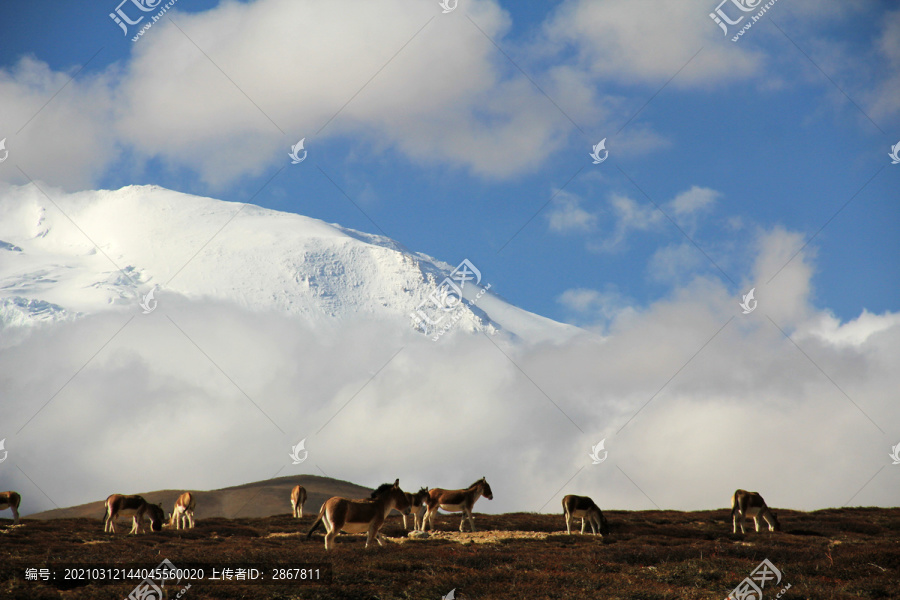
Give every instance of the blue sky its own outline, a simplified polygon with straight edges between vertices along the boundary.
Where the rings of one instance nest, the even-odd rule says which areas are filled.
[[[751,272],[760,235],[780,228],[801,234],[815,252],[812,302],[844,320],[897,308],[900,210],[897,203],[900,165],[891,165],[888,152],[900,139],[900,10],[887,1],[824,9],[813,2],[781,0],[735,44],[708,18],[714,3],[530,2],[466,2],[445,16],[436,2],[396,1],[366,15],[363,3],[322,9],[316,18],[331,19],[334,35],[310,43],[319,27],[298,20],[278,46],[265,46],[266,28],[238,36],[221,23],[304,17],[275,2],[231,4],[197,0],[180,0],[163,20],[134,43],[108,17],[117,3],[92,3],[88,9],[61,2],[5,3],[0,9],[0,91],[9,111],[0,117],[0,130],[14,159],[26,145],[34,149],[17,164],[30,176],[69,191],[144,183],[306,215],[394,238],[408,247],[454,264],[467,257],[479,266],[494,291],[518,306],[558,320],[591,324],[623,305],[647,306],[699,274],[726,282],[737,297],[762,281]],[[342,78],[339,70],[316,72],[315,62],[343,48],[369,62]],[[162,98],[202,114],[211,98],[227,97],[197,135],[189,113],[170,121]],[[178,59],[223,85],[211,91],[179,79]],[[673,199],[691,190],[707,201],[676,217]],[[287,151],[304,136],[310,160],[290,166]],[[594,166],[587,153],[604,137],[610,159]],[[23,128],[23,123],[96,53],[96,57]],[[0,167],[0,179],[26,182],[10,162]],[[562,300],[570,290],[591,291],[580,305]],[[52,125],[54,120],[84,122],[84,128]],[[291,49],[286,69],[271,62]],[[330,84],[341,91],[311,99]],[[459,93],[458,103],[440,104],[447,94]],[[317,134],[317,130],[350,99],[345,109]],[[294,91],[279,99],[279,80]],[[254,71],[272,83],[253,82]]]

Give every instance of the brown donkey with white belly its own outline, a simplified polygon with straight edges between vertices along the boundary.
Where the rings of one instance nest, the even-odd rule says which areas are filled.
[[[166,516],[161,506],[149,503],[139,495],[129,495],[113,494],[108,497],[105,504],[106,510],[104,521],[104,532],[116,533],[115,522],[118,517],[122,516],[126,517],[133,516],[133,526],[130,533],[136,534],[141,532],[145,515],[150,518],[152,531],[157,532],[161,531]]]
[[[449,512],[464,512],[460,525],[460,531],[463,531],[464,523],[468,520],[471,531],[475,531],[474,521],[472,515],[472,509],[476,501],[483,495],[489,500],[493,499],[491,488],[484,477],[463,490],[449,490],[436,488],[429,491],[429,496],[426,502],[426,511],[422,523],[421,531],[425,530],[429,522],[434,529],[434,516],[439,509]]]
[[[581,531],[582,535],[585,531],[585,520],[590,524],[593,534],[608,535],[608,524],[600,509],[590,497],[584,496],[568,495],[563,498],[562,502],[566,523],[567,533],[571,535],[571,527],[572,521],[576,518],[582,518]]]
[[[20,519],[18,511],[22,497],[15,491],[8,491],[6,492],[0,492],[0,510],[12,509],[13,518],[13,524],[17,525]]]
[[[323,504],[316,520],[307,534],[308,540],[320,524],[324,523],[326,529],[325,542],[325,550],[331,550],[334,546],[334,539],[340,531],[351,533],[359,533],[368,532],[365,548],[374,540],[381,546],[383,537],[379,532],[388,514],[395,508],[406,514],[409,514],[410,506],[405,493],[399,488],[399,479],[392,484],[386,483],[380,486],[372,495],[372,499],[362,500],[351,500],[339,497],[332,497]]]

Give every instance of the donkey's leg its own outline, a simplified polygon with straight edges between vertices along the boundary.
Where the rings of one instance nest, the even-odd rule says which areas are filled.
[[[434,509],[429,508],[425,515],[425,520],[423,523],[423,532],[425,529],[425,523],[429,523],[432,530],[436,530],[437,528],[435,522],[438,508],[434,506]]]
[[[745,516],[742,512],[736,510],[733,514],[733,523],[734,521],[733,533],[737,533],[738,524],[740,527],[742,534],[745,534],[745,528],[744,524]]]
[[[334,545],[334,540],[337,534],[336,530],[332,530],[331,532],[326,533],[325,538],[325,547],[326,551],[333,549]]]
[[[466,509],[465,512],[465,516],[468,520],[470,527],[471,532],[475,532],[476,531],[473,517],[471,509]]]

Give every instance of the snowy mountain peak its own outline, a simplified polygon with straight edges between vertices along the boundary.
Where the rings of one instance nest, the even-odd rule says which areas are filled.
[[[433,326],[419,318],[429,298],[454,268],[423,254],[412,252],[390,238],[356,231],[300,215],[180,193],[155,186],[130,186],[117,190],[103,190],[54,195],[52,202],[33,186],[0,189],[0,328],[76,318],[106,310],[137,308],[142,295],[154,288],[157,300],[167,292],[198,300],[206,298],[235,303],[249,310],[276,310],[315,321],[360,317],[395,320],[426,331]],[[455,330],[505,330],[532,340],[570,336],[572,328],[518,309],[489,294],[482,294],[476,307],[462,304],[454,322]],[[480,289],[469,284],[463,295],[471,301]]]

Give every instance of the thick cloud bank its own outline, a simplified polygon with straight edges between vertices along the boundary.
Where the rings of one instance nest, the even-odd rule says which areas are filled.
[[[478,503],[481,511],[556,511],[563,493],[590,494],[602,507],[696,509],[725,506],[735,487],[759,490],[773,506],[807,509],[845,505],[894,505],[900,469],[887,455],[900,440],[900,405],[897,401],[900,315],[864,313],[845,324],[810,303],[813,260],[802,252],[767,285],[763,282],[799,248],[799,237],[778,229],[759,236],[755,311],[744,315],[734,295],[717,281],[697,278],[651,306],[613,312],[591,332],[563,345],[524,345],[484,334],[461,333],[434,341],[397,325],[359,321],[314,328],[301,319],[168,295],[151,315],[125,309],[33,328],[24,337],[0,331],[0,384],[3,390],[2,437],[10,456],[0,466],[0,488],[20,490],[26,513],[103,498],[106,494],[168,488],[213,488],[289,474],[312,473],[373,485],[399,477],[405,488],[464,486],[484,475],[492,485],[496,500]],[[292,465],[290,448],[305,438],[308,460]],[[592,465],[590,449],[604,439],[608,457]]]

